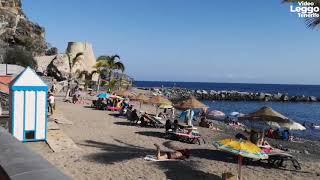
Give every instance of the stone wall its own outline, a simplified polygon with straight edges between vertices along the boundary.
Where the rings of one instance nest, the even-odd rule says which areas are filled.
[[[12,179],[12,180],[16,179],[31,180],[51,180],[55,179],[62,180],[71,180],[71,178],[67,176],[37,153],[33,151],[24,144],[20,142],[10,134],[4,129],[0,127],[0,150],[1,154],[0,159],[0,168],[1,166],[0,173],[0,179],[3,180]],[[5,171],[5,177],[3,174]]]

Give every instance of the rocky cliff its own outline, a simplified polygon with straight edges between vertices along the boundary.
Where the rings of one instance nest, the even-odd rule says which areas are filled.
[[[16,45],[26,47],[26,49],[36,54],[43,54],[47,48],[47,44],[45,40],[45,32],[44,28],[35,23],[31,22],[24,13],[22,9],[22,4],[21,0],[0,0],[0,40],[9,45],[14,46]]]

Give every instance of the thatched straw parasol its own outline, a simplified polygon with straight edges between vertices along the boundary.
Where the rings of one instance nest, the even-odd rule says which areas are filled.
[[[258,110],[255,112],[249,114],[242,117],[239,117],[239,120],[248,120],[261,121],[265,121],[281,123],[288,123],[290,122],[289,118],[288,118],[276,111],[269,107],[262,107],[262,108]]]
[[[131,91],[127,90],[120,90],[115,92],[117,94],[115,95],[126,97],[132,97],[136,95]]]
[[[302,125],[298,123],[291,120],[289,121],[291,122],[285,123],[279,123],[279,125],[281,128],[285,128],[291,130],[306,130],[306,128]]]
[[[141,93],[136,96],[132,97],[132,101],[133,100],[141,102],[148,102],[149,98],[149,97]]]
[[[187,124],[190,126],[194,126],[192,125],[192,121],[194,114],[194,113],[192,109],[203,109],[208,108],[207,106],[196,99],[195,97],[191,96],[190,98],[175,105],[176,108],[179,109],[184,110],[188,110],[186,116],[187,120]]]
[[[133,97],[132,100],[139,101],[140,103],[140,110],[141,108],[141,104],[147,102],[148,102],[149,99],[150,98],[145,95],[141,93],[138,95]]]
[[[257,127],[254,129],[263,129],[263,133],[266,127],[285,128],[292,130],[303,130],[307,129],[300,124],[292,120],[269,107],[262,107],[261,109],[257,110],[257,111],[244,116],[237,118],[241,121],[244,121],[245,125],[247,123],[252,127]],[[264,132],[263,134],[264,137]]]
[[[153,104],[157,106],[156,111],[156,115],[158,115],[158,109],[160,105],[172,105],[172,102],[166,98],[162,96],[153,96],[149,101],[149,103]]]
[[[150,100],[149,98],[149,103],[157,105],[172,105],[172,102],[166,98],[162,96],[153,96]]]
[[[194,97],[193,96],[191,97],[190,98],[175,105],[176,108],[181,109],[185,109],[183,110],[190,109],[200,109],[207,108],[207,106],[199,101]]]

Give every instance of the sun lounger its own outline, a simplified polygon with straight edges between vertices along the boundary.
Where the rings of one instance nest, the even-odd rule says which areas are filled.
[[[201,138],[204,144],[205,142],[205,141],[201,136],[199,133],[194,131],[190,134],[183,132],[167,132],[168,135],[170,135],[170,137],[176,140],[178,140],[184,142],[193,144],[198,143],[200,146],[201,142]]]
[[[141,125],[144,126],[148,126],[158,128],[163,128],[165,125],[166,124],[157,119],[153,116],[148,115],[144,114],[145,115],[142,115],[143,120],[141,120]]]
[[[107,110],[114,111],[119,111],[123,108],[119,107],[107,106]]]
[[[168,159],[158,160],[156,156],[154,155],[147,155],[144,159],[144,160],[149,161],[161,162],[162,161],[178,161],[178,159]]]
[[[264,162],[266,161],[269,166],[272,167],[279,168],[284,167],[284,163],[287,162],[291,162],[295,169],[297,170],[301,170],[301,168],[300,164],[292,155],[285,152],[279,149],[274,148],[272,149],[265,149],[264,152],[268,155],[268,159],[264,160],[260,160],[260,162]]]
[[[177,125],[179,129],[191,131],[192,130],[193,131],[198,129],[196,127],[184,124],[178,123]]]
[[[106,110],[107,108],[107,104],[104,103],[104,102],[97,100],[92,100],[92,104],[91,107],[92,107],[99,110]]]
[[[153,121],[157,124],[157,126],[161,128],[165,126],[165,122],[162,118],[154,116],[150,116],[150,117],[152,120]]]
[[[282,152],[270,152],[272,153],[267,153],[269,157],[267,160],[269,165],[270,165],[277,168],[282,167],[284,162],[292,162],[293,165],[296,170],[301,170],[301,167],[299,162],[290,154]]]

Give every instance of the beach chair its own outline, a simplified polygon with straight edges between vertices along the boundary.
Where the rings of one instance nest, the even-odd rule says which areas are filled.
[[[266,164],[271,168],[284,168],[285,166],[285,162],[291,162],[293,166],[296,170],[301,170],[301,166],[297,159],[296,159],[291,155],[280,149],[274,148],[270,149],[263,149],[264,153],[265,153],[268,155],[268,159],[260,160],[254,162],[256,162]],[[248,159],[247,158],[248,162],[253,162]]]
[[[291,162],[295,169],[297,170],[301,170],[301,166],[299,162],[290,154],[283,152],[277,151],[275,152],[267,153],[269,157],[267,160],[267,163],[272,167],[279,168],[284,167],[284,162]]]
[[[170,138],[176,140],[183,142],[189,143],[192,144],[198,143],[200,146],[201,142],[201,139],[205,145],[205,141],[198,132],[195,131],[190,134],[183,132],[167,132],[168,135],[171,135]]]
[[[162,118],[156,117],[157,116],[152,116],[150,117],[152,122],[156,128],[164,128],[165,126],[165,121],[162,121]]]
[[[165,123],[162,122],[156,118],[154,117],[156,116],[152,116],[148,114],[144,114],[144,116],[143,114],[140,120],[141,122],[141,126],[146,127],[162,128],[165,126]]]
[[[119,111],[123,109],[120,107],[107,106],[107,110],[112,111]]]

